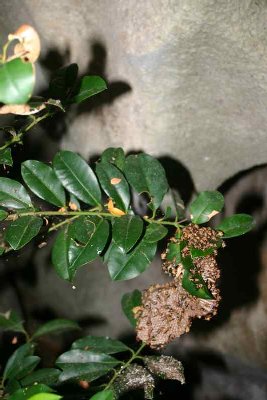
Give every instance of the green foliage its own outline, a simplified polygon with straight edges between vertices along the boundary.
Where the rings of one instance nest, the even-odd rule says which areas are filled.
[[[7,104],[21,104],[25,103],[29,100],[31,95],[33,91],[35,80],[35,76],[34,69],[32,64],[23,62],[20,58],[18,58],[1,65],[0,66],[0,102]]]
[[[221,193],[217,191],[204,191],[199,194],[195,200],[191,203],[190,210],[192,222],[197,224],[201,224],[207,222],[215,215],[221,211],[224,205],[224,199]]]
[[[97,353],[102,352],[106,354],[114,354],[122,352],[129,351],[129,347],[120,341],[112,339],[108,337],[91,336],[87,336],[82,338],[75,341],[72,345],[72,349],[74,349],[89,350]]]
[[[93,381],[106,374],[120,363],[117,359],[107,354],[88,351],[86,350],[74,349],[62,354],[56,361],[56,365],[63,371],[59,377],[59,381],[62,382],[75,379]]]
[[[59,332],[67,330],[80,329],[77,323],[74,322],[69,320],[61,319],[54,319],[41,326],[40,328],[36,330],[32,337],[33,341],[41,336],[57,332]]]
[[[92,400],[114,400],[114,395],[112,391],[110,390],[107,390],[99,392],[89,399]]]
[[[142,294],[139,290],[135,290],[132,292],[124,294],[121,301],[122,309],[125,315],[128,319],[132,326],[135,327],[136,325],[136,320],[134,317],[133,309],[136,307],[140,306],[142,303]]]
[[[62,151],[57,153],[53,161],[54,170],[58,178],[61,182],[65,189],[76,196],[80,200],[90,205],[99,205],[101,202],[101,194],[98,182],[96,177],[94,173],[87,163],[77,154],[69,151]]]
[[[216,228],[224,233],[223,238],[229,238],[239,236],[244,234],[248,232],[253,228],[254,224],[253,218],[249,215],[245,214],[236,214],[222,220],[220,224]]]
[[[34,216],[24,216],[17,219],[9,224],[6,231],[5,236],[5,240],[11,245],[12,249],[17,250],[22,248],[34,238],[39,232],[43,223],[42,219],[38,217]]]
[[[45,164],[41,162],[32,160],[28,160],[22,163],[21,169],[21,173],[24,181],[31,191],[37,196],[46,201],[59,207],[64,206],[66,201],[63,187],[61,184],[52,168]]]
[[[151,200],[150,207],[154,212],[160,206],[164,196],[168,190],[168,183],[166,177],[165,172],[162,166],[156,159],[151,156],[147,154],[142,153],[137,155],[130,155],[126,158],[125,165],[125,173],[126,177],[130,184],[139,194],[143,193],[147,193]]]

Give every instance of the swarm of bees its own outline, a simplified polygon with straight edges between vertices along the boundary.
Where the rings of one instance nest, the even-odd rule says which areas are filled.
[[[204,318],[207,320],[211,319],[216,314],[221,297],[217,285],[220,273],[216,259],[218,245],[224,247],[224,243],[221,238],[222,234],[208,227],[200,227],[194,223],[184,227],[180,238],[174,237],[170,239],[170,243],[181,244],[181,259],[187,257],[191,254],[192,248],[200,251],[201,256],[192,258],[193,271],[190,272],[192,276],[201,275],[205,284],[212,296],[210,299],[206,299],[192,295],[183,286],[183,277],[185,269],[182,262],[177,262],[177,256],[172,259],[168,256],[168,250],[162,254],[163,263],[162,270],[173,278],[171,282],[161,285],[153,285],[143,292],[142,299],[142,305],[134,310],[137,321],[137,338],[144,342],[152,348],[160,349],[176,338],[189,331],[194,318]]]

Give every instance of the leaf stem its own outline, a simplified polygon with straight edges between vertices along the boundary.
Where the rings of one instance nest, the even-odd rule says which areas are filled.
[[[146,345],[143,341],[141,345],[136,352],[133,352],[132,356],[120,369],[116,370],[112,378],[107,385],[104,390],[106,390],[110,389],[112,385],[119,375],[137,358],[143,358],[139,356],[140,353]]]
[[[1,145],[0,150],[3,150],[15,143],[20,142],[23,136],[32,128],[40,122],[45,119],[55,114],[55,112],[51,113],[52,112],[47,112],[47,113],[37,118],[35,116],[31,116],[31,122],[25,126],[16,134],[2,146]]]

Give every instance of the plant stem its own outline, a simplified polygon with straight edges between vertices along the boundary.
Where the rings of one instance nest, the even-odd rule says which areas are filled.
[[[0,147],[0,150],[3,150],[15,143],[20,142],[23,136],[32,128],[40,122],[45,119],[55,114],[55,112],[51,113],[52,112],[47,112],[47,113],[37,118],[33,116],[31,117],[32,121],[21,129],[16,135],[12,136],[12,138],[6,142],[5,143],[4,145]]]
[[[141,346],[139,347],[137,351],[133,353],[131,358],[119,369],[115,372],[112,378],[107,385],[104,390],[108,390],[112,385],[119,375],[137,358],[140,358],[139,353],[140,355],[140,353],[146,345],[146,344],[142,342]]]

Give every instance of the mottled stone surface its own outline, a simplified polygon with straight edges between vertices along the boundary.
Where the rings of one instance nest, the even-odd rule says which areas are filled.
[[[93,49],[99,49],[103,72],[112,86],[118,89],[118,81],[132,88],[94,112],[80,112],[77,118],[69,122],[68,130],[61,143],[62,147],[81,152],[86,157],[99,153],[108,146],[120,146],[128,150],[143,150],[155,156],[166,156],[179,160],[189,170],[198,189],[213,189],[235,173],[266,161],[267,147],[267,37],[266,33],[267,5],[266,0],[157,0],[142,2],[131,0],[59,0],[1,0],[0,33],[2,37],[22,23],[32,24],[40,32],[44,55],[52,48],[56,48],[68,61],[79,63],[81,73],[86,73],[93,56]],[[100,321],[91,332],[117,336],[127,330],[127,323],[118,311],[121,294],[137,287],[141,289],[160,281],[160,268],[158,263],[136,280],[122,283],[110,283],[106,268],[99,264],[83,268],[78,275],[76,291],[56,277],[52,269],[48,269],[49,260],[44,248],[41,258],[36,257],[38,280],[37,290],[29,289],[31,303],[28,307],[36,308],[35,301],[44,306],[54,308],[56,315],[79,319],[95,317]],[[266,357],[260,359],[261,345],[266,344],[267,327],[261,322],[266,318],[266,301],[259,300],[247,318],[247,308],[237,309],[228,321],[227,330],[218,328],[210,340],[215,348],[236,354],[245,359],[266,365]],[[43,86],[47,71],[39,66],[38,72]],[[240,338],[240,325],[244,334]],[[249,352],[244,351],[249,342]]]

